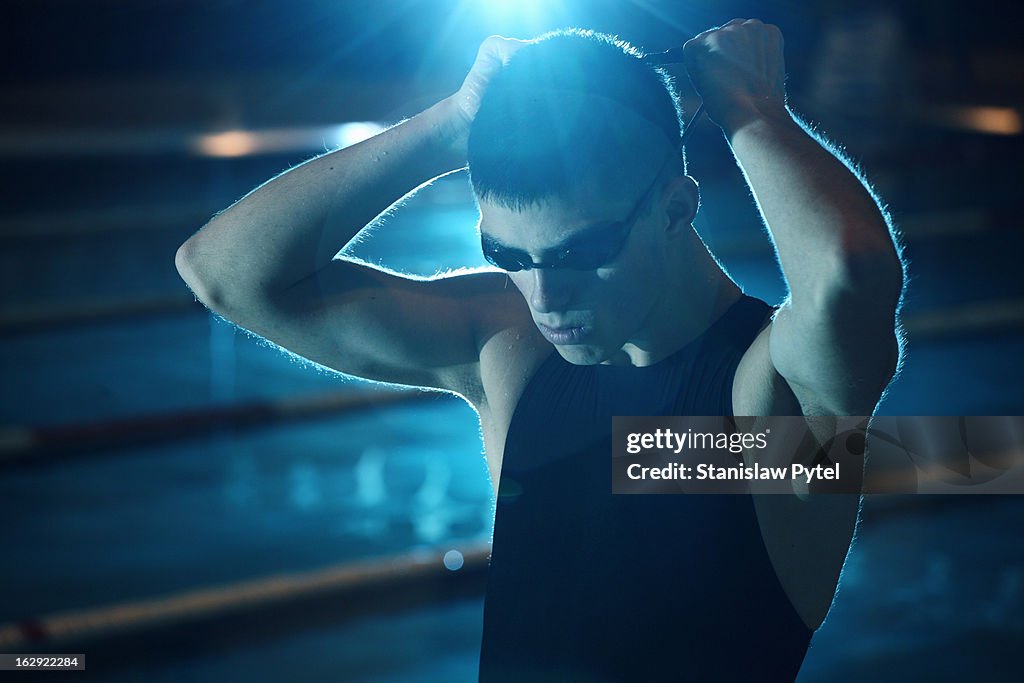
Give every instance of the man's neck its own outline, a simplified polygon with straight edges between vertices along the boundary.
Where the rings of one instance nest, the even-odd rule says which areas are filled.
[[[673,266],[662,295],[655,304],[641,329],[607,364],[642,366],[652,365],[675,353],[701,335],[741,297],[742,291],[720,268],[697,235],[693,233],[690,242],[676,253]]]

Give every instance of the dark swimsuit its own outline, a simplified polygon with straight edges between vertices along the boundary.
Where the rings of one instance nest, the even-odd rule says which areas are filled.
[[[554,351],[529,382],[517,406],[507,434],[498,494],[485,607],[479,681],[488,682],[793,681],[813,636],[786,596],[767,555],[750,495],[611,495],[611,416],[628,415],[732,415],[732,382],[738,363],[772,310],[764,301],[744,295],[701,335],[668,358],[648,367],[570,364]]]

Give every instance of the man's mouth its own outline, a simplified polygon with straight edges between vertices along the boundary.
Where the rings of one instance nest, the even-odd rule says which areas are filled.
[[[563,345],[582,344],[593,329],[585,325],[573,326],[565,326],[553,327],[537,322],[538,328],[543,336],[551,343],[557,345]]]

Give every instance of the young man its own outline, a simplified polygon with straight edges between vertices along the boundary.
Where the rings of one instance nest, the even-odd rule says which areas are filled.
[[[480,417],[497,504],[480,671],[484,681],[792,680],[832,601],[857,518],[858,496],[611,496],[610,435],[612,415],[870,415],[899,364],[895,318],[904,276],[886,218],[861,180],[797,122],[785,106],[782,36],[775,26],[739,19],[696,36],[684,46],[686,68],[711,120],[721,126],[744,172],[776,246],[790,295],[777,310],[743,293],[721,269],[691,226],[699,203],[696,183],[685,174],[677,102],[662,74],[644,63],[636,51],[588,32],[567,32],[528,42],[489,37],[458,93],[366,142],[316,158],[274,178],[214,218],[178,250],[178,271],[203,303],[229,320],[322,365],[362,378],[453,391],[473,405]],[[399,198],[427,181],[468,165],[479,204],[483,254],[499,268],[419,280],[335,256],[365,225]]]

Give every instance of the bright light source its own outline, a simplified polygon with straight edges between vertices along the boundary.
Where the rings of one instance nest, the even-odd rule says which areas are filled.
[[[196,147],[200,154],[213,157],[238,157],[252,154],[258,148],[258,141],[255,135],[241,131],[227,131],[222,133],[200,136],[196,141]]]
[[[384,127],[378,123],[372,122],[351,122],[337,126],[334,136],[337,146],[342,147],[347,147],[363,141],[383,131]]]
[[[191,147],[198,155],[227,158],[261,154],[318,151],[347,147],[362,141],[384,130],[384,125],[373,122],[351,122],[338,125],[302,128],[284,128],[253,131],[234,130],[196,136],[191,140]]]
[[[483,12],[503,17],[522,16],[534,16],[543,15],[545,10],[560,9],[561,2],[554,0],[483,0],[477,3]]]
[[[961,119],[965,125],[978,131],[987,133],[1007,135],[1013,135],[1020,134],[1022,130],[1022,122],[1020,114],[1014,109],[1010,108],[990,107],[971,107],[965,109],[961,115]]]
[[[526,38],[535,33],[562,27],[566,22],[565,0],[478,0],[474,3],[477,14],[485,21],[488,30],[512,37]]]
[[[1005,107],[979,106],[941,106],[926,109],[924,115],[933,122],[947,127],[971,130],[976,132],[1000,135],[1017,135],[1024,132],[1024,122],[1019,111],[1013,108]]]

